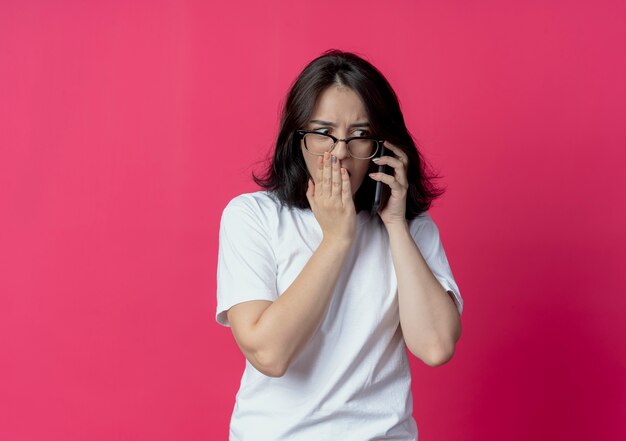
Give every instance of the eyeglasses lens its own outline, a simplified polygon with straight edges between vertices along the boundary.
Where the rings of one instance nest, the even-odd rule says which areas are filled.
[[[328,136],[323,134],[307,133],[304,137],[305,146],[310,152],[318,155],[322,155],[333,148],[334,140]],[[351,156],[360,159],[368,159],[375,154],[377,145],[375,140],[369,139],[360,139],[356,138],[349,141],[347,147]]]

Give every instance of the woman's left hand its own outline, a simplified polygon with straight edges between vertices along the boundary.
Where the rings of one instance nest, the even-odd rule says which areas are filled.
[[[382,173],[372,173],[369,175],[373,180],[381,181],[391,188],[391,194],[387,203],[384,209],[377,211],[386,226],[398,223],[406,222],[405,218],[406,208],[406,202],[408,187],[407,173],[408,163],[408,157],[402,150],[386,141],[384,143],[385,148],[396,154],[393,156],[382,155],[379,160],[374,162],[378,165],[382,165],[387,164],[393,168],[393,175]]]

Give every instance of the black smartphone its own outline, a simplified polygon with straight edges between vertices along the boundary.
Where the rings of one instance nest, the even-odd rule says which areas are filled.
[[[380,208],[386,202],[390,195],[390,189],[388,185],[380,181],[376,181],[373,203],[371,209],[370,213],[372,216],[376,214]],[[371,163],[374,165],[374,172],[381,172],[387,174],[392,174],[392,167],[386,164],[376,165],[375,163]],[[388,150],[381,143],[381,147],[376,154],[374,158],[380,157],[387,154]]]

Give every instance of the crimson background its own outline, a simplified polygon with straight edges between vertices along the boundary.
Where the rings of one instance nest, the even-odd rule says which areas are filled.
[[[298,72],[323,50],[334,47],[361,53],[383,71],[399,95],[408,127],[449,190],[431,209],[465,302],[463,333],[453,361],[434,369],[412,358],[414,409],[422,440],[624,439],[626,435],[624,294],[626,259],[624,186],[626,69],[626,4],[621,1],[309,1],[223,2],[177,1],[92,2],[62,0],[0,2],[0,438],[4,440],[226,440],[228,423],[244,362],[230,332],[214,323],[218,227],[222,208],[237,194],[258,189],[249,177],[272,148],[284,95]]]

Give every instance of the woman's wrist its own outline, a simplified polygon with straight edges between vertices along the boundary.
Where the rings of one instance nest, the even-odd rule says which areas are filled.
[[[410,234],[408,222],[407,223],[406,219],[400,221],[392,223],[384,224],[390,237],[392,236],[403,235],[407,233]]]
[[[321,244],[320,242],[320,247],[323,246],[326,248],[332,249],[336,252],[347,252],[351,248],[352,244],[352,240],[344,238],[338,238],[329,236],[327,237],[323,237]]]

